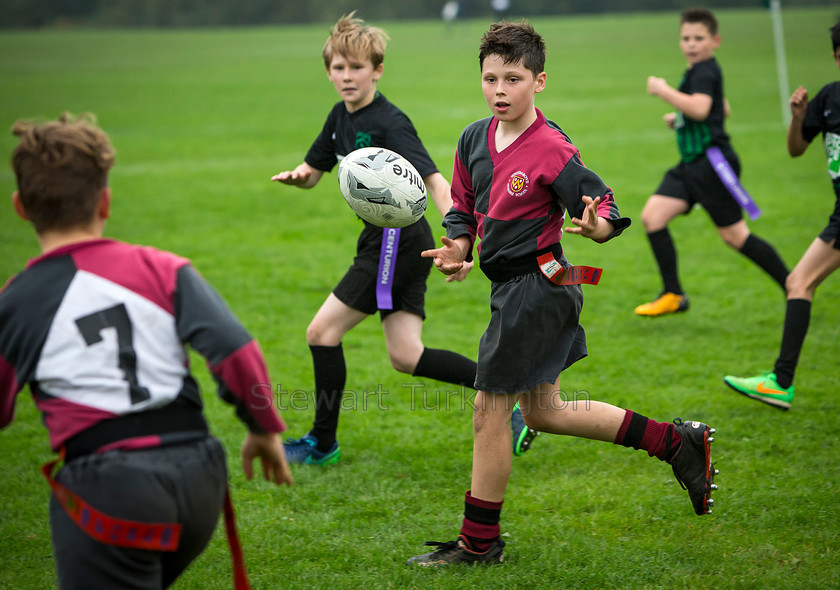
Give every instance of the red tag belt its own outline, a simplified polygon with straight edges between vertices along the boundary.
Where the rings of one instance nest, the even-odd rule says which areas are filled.
[[[48,482],[57,500],[71,519],[86,533],[96,540],[108,545],[158,551],[174,551],[178,549],[182,525],[178,523],[149,523],[113,518],[94,508],[84,500],[54,479],[52,475],[56,465],[63,460],[63,456],[42,466],[41,470]],[[224,517],[228,542],[231,551],[234,586],[235,590],[246,590],[250,588],[244,563],[244,557],[237,533],[233,506],[228,489],[225,494],[224,507]]]
[[[560,285],[567,285],[586,284],[597,285],[601,277],[603,270],[599,268],[587,266],[571,266],[565,267],[559,262],[558,262],[550,251],[536,258],[541,271],[546,277],[554,283]]]

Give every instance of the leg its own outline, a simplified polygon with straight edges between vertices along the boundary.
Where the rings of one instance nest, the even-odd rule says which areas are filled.
[[[306,337],[313,359],[315,390],[315,415],[310,433],[299,439],[287,439],[284,444],[288,460],[293,463],[328,464],[338,460],[340,453],[336,439],[342,397],[346,379],[346,368],[341,342],[344,335],[369,316],[345,304],[331,292],[307,328]]]
[[[408,559],[408,565],[436,566],[457,563],[502,563],[504,542],[500,537],[499,521],[503,498],[511,470],[512,456],[509,424],[517,395],[488,394],[480,390],[476,397],[473,421],[474,431],[473,464],[471,489],[466,493],[464,519],[458,540],[446,543],[431,542],[426,544],[439,546],[438,550]]]
[[[641,213],[641,219],[646,232],[650,234],[667,228],[667,225],[675,218],[688,212],[689,204],[686,200],[659,194],[653,194],[647,201]]]
[[[667,226],[672,219],[689,211],[690,204],[687,200],[656,194],[649,198],[642,212],[641,216],[663,283],[663,294],[654,301],[637,307],[634,313],[644,316],[656,316],[688,310],[688,300],[683,291],[679,280],[677,258],[677,253]]]
[[[534,429],[552,434],[567,435],[608,442],[614,442],[625,417],[627,411],[603,402],[590,400],[570,401],[564,399],[559,392],[559,380],[554,384],[544,384],[521,397],[520,404],[526,423]]]
[[[383,321],[383,328],[390,360],[393,367],[398,371],[415,376],[424,377],[471,388],[475,385],[476,362],[453,351],[425,347],[422,341],[422,318],[414,313],[398,311],[387,316]]]
[[[774,371],[778,385],[783,388],[792,387],[794,374],[809,326],[811,306],[817,287],[834,271],[840,266],[840,250],[833,247],[834,242],[827,244],[817,237],[812,243],[789,276],[786,283],[787,297],[787,307],[780,352],[775,364]]]
[[[547,432],[609,442],[647,451],[650,455],[670,464],[678,481],[688,492],[696,514],[700,515],[707,514],[713,504],[711,493],[716,487],[713,482],[715,471],[712,465],[709,446],[713,439],[714,430],[699,422],[683,422],[677,419],[673,424],[657,422],[634,412],[605,403],[587,399],[567,401],[559,393],[558,383],[546,384],[522,396],[520,403],[526,422],[533,428]]]
[[[784,289],[788,273],[788,269],[776,250],[769,243],[755,235],[751,233],[743,219],[735,223],[724,227],[718,227],[719,234],[725,243],[750,259],[779,284]]]
[[[334,294],[330,293],[307,328],[306,335],[307,343],[311,346],[336,346],[340,344],[344,335],[370,315],[359,311],[347,305],[338,299]]]
[[[817,287],[829,276],[840,267],[840,249],[834,248],[834,240],[827,243],[816,237],[788,277],[786,284],[787,299],[805,299],[812,302]]]
[[[820,238],[816,238],[788,277],[786,283],[787,299],[783,333],[779,354],[775,362],[773,372],[765,373],[751,377],[725,376],[724,382],[739,393],[783,410],[790,409],[795,393],[793,383],[795,371],[808,330],[811,310],[811,304],[817,288],[830,274],[840,267],[840,250],[833,248],[834,242],[825,243]]]
[[[395,370],[412,375],[424,351],[424,346],[422,342],[422,329],[423,319],[418,315],[404,311],[397,311],[386,316],[382,322],[383,329],[390,361]]]
[[[473,419],[474,436],[472,476],[471,481],[471,494],[476,498],[491,502],[502,502],[512,466],[512,455],[509,424],[517,396],[490,394],[479,391],[475,399],[475,407]]]

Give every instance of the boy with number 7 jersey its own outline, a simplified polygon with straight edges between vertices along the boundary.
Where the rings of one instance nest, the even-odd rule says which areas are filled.
[[[65,114],[57,121],[43,123],[17,122],[12,130],[20,139],[12,159],[18,187],[12,199],[16,213],[34,226],[42,253],[0,291],[0,428],[12,422],[16,396],[27,384],[50,435],[50,447],[61,455],[65,465],[53,476],[56,460],[42,469],[52,488],[49,513],[59,587],[63,590],[99,588],[154,589],[168,587],[207,546],[224,505],[237,589],[247,587],[227,486],[226,454],[220,442],[209,434],[198,386],[190,371],[186,343],[206,358],[222,399],[233,405],[249,431],[241,451],[244,472],[251,479],[253,459],[261,460],[264,478],[279,485],[293,483],[279,434],[286,427],[273,408],[270,381],[259,347],[216,292],[185,259],[170,253],[103,238],[104,224],[110,215],[111,193],[107,180],[115,156],[107,135],[87,116],[75,118]]]

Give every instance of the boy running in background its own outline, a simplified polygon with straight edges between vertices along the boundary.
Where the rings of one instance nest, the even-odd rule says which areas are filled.
[[[678,480],[688,489],[694,511],[700,516],[711,511],[714,470],[710,460],[711,428],[699,422],[662,423],[600,401],[567,404],[560,391],[559,374],[587,354],[586,337],[579,320],[583,299],[580,283],[600,274],[600,269],[570,266],[560,242],[567,209],[575,226],[565,231],[602,243],[620,234],[631,222],[620,215],[611,190],[581,162],[579,152],[562,130],[535,108],[535,96],[545,88],[545,44],[529,23],[494,23],[483,37],[479,55],[484,96],[493,116],[470,124],[459,137],[452,183],[453,206],[444,219],[446,234],[441,248],[424,252],[444,274],[457,273],[471,256],[476,239],[481,268],[491,281],[491,321],[480,341],[474,419],[474,439],[471,487],[466,493],[463,523],[457,541],[433,544],[439,549],[410,559],[409,564],[432,566],[456,563],[502,563],[504,542],[500,537],[500,514],[512,465],[508,424],[514,404],[519,401],[526,424],[539,431],[599,440],[643,450],[671,465]]]
[[[636,307],[635,313],[642,316],[659,316],[688,310],[689,302],[679,280],[676,250],[667,226],[676,216],[688,214],[697,202],[706,209],[724,242],[753,261],[784,289],[788,269],[774,248],[768,243],[750,232],[743,218],[740,206],[716,170],[720,166],[731,167],[730,181],[736,182],[740,172],[740,163],[724,128],[724,119],[728,114],[728,104],[724,98],[722,72],[713,54],[720,44],[717,21],[712,13],[704,8],[692,8],[682,12],[680,23],[680,47],[689,64],[678,88],[674,89],[662,78],[650,76],[647,85],[649,94],[657,96],[676,108],[678,112],[665,114],[665,123],[676,130],[681,163],[667,171],[655,194],[650,196],[641,213],[641,218],[663,281],[663,291],[656,300]]]
[[[315,375],[316,407],[312,429],[303,438],[285,441],[290,462],[318,465],[335,463],[339,459],[340,449],[336,436],[347,371],[341,343],[344,335],[378,310],[392,367],[401,372],[468,387],[474,387],[477,363],[455,352],[425,347],[422,341],[422,325],[425,317],[424,298],[432,262],[421,257],[420,252],[434,246],[431,230],[424,217],[399,232],[396,268],[390,302],[379,301],[377,295],[379,261],[384,233],[383,228],[364,222],[353,264],[323,304],[307,328],[306,338],[312,354]],[[322,53],[328,76],[342,100],[334,105],[321,132],[310,148],[303,162],[293,170],[281,172],[271,179],[302,188],[311,188],[344,157],[356,149],[370,146],[387,148],[400,154],[412,163],[421,176],[440,213],[444,215],[451,205],[450,186],[431,159],[407,116],[378,91],[377,86],[383,72],[386,35],[381,29],[367,26],[352,14],[341,18],[331,30]],[[513,423],[514,451],[517,456],[526,450],[536,433],[526,427],[518,411]],[[470,267],[465,267],[450,277],[462,281]]]
[[[270,380],[259,347],[221,299],[184,258],[165,252],[102,238],[104,225],[110,214],[111,191],[106,181],[115,156],[107,136],[89,118],[64,115],[59,121],[37,124],[18,121],[12,131],[21,139],[11,158],[19,189],[12,197],[15,212],[34,226],[42,253],[0,291],[0,428],[13,421],[16,396],[27,384],[50,434],[50,445],[66,462],[53,478],[54,461],[43,469],[55,493],[50,498],[50,522],[59,586],[62,590],[97,588],[151,589],[168,587],[205,548],[213,533],[223,504],[231,517],[224,448],[208,431],[197,383],[190,374],[185,343],[205,357],[224,401],[232,404],[249,431],[242,448],[243,469],[250,480],[254,458],[261,460],[264,477],[278,485],[293,483],[279,434],[286,428],[271,404]],[[244,587],[244,569],[234,561],[237,588]]]
[[[832,82],[823,87],[813,100],[809,102],[807,90],[800,86],[790,98],[792,116],[787,135],[787,145],[790,156],[795,157],[802,155],[816,136],[822,131],[828,163],[828,173],[832,181],[835,195],[835,205],[826,227],[812,243],[788,277],[786,285],[787,300],[781,347],[772,372],[744,378],[725,376],[725,383],[742,394],[784,410],[790,409],[794,396],[794,374],[809,326],[812,301],[818,286],[840,266],[840,177],[840,82]],[[831,28],[832,57],[840,68],[840,21]]]

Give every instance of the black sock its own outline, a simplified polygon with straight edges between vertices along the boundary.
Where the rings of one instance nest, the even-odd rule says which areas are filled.
[[[751,233],[739,251],[755,263],[778,283],[783,290],[785,289],[785,281],[789,272],[787,267],[775,249],[767,242]]]
[[[787,303],[783,334],[780,352],[775,364],[774,371],[776,375],[778,385],[784,388],[791,386],[801,350],[809,327],[811,308],[811,301],[803,299],[789,299]]]
[[[428,348],[423,351],[413,372],[413,376],[424,377],[473,388],[475,383],[477,364],[473,361],[452,351]]]
[[[678,275],[677,254],[672,238],[667,227],[660,230],[647,234],[655,259],[658,265],[663,282],[663,291],[682,295],[683,293]]]
[[[341,343],[337,346],[310,346],[313,359],[315,382],[316,411],[312,429],[310,433],[318,439],[318,450],[322,452],[329,451],[335,442],[342,396],[346,380],[346,366]]]

